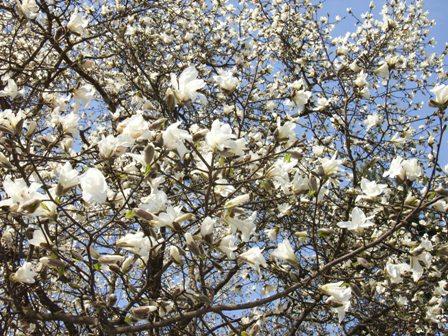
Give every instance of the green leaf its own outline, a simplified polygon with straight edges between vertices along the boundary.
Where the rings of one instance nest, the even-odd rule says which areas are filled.
[[[150,173],[152,168],[151,164],[147,164],[145,170],[144,175],[145,177],[149,175]]]
[[[291,159],[292,157],[290,153],[286,153],[285,158],[284,156],[284,161],[288,163],[292,162],[291,161]]]
[[[309,190],[308,193],[308,197],[312,198],[316,195],[316,191],[314,190]]]
[[[93,266],[94,269],[99,271],[100,269],[101,271],[101,264],[99,263],[95,263]]]
[[[50,212],[50,210],[46,204],[42,202],[41,201],[40,206],[46,210],[46,211]]]
[[[127,212],[126,210],[125,217],[126,219],[130,219],[134,218],[136,214],[135,213],[133,210],[128,210]]]

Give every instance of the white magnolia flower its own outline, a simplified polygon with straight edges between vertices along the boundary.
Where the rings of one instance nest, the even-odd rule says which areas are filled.
[[[423,252],[415,256],[411,256],[410,259],[410,269],[412,273],[413,280],[416,282],[421,278],[424,272],[424,270],[422,266],[422,262],[426,267],[431,267],[432,256],[429,252],[425,251],[423,251]]]
[[[250,201],[250,194],[245,194],[237,196],[236,197],[232,199],[227,201],[224,206],[224,208],[228,209],[236,207],[244,204]]]
[[[302,176],[300,171],[297,171],[292,181],[292,191],[295,193],[301,193],[306,192],[311,189],[310,188],[310,180],[308,177],[304,177]]]
[[[13,99],[19,95],[20,94],[20,90],[19,92],[17,85],[14,80],[10,78],[10,79],[7,80],[7,84],[0,92],[0,97],[10,97]]]
[[[432,92],[436,95],[435,96],[434,102],[440,105],[446,105],[448,102],[448,85],[440,84],[438,85],[437,85],[430,91]]]
[[[277,208],[279,212],[277,216],[278,217],[280,218],[290,214],[290,211],[292,207],[292,205],[288,203],[282,203],[277,206]]]
[[[59,180],[58,182],[60,186],[64,189],[68,189],[79,184],[79,172],[75,169],[72,168],[71,163],[67,161],[59,170],[58,172],[59,176]]]
[[[97,143],[98,147],[101,157],[106,158],[110,158],[114,156],[118,156],[126,152],[127,149],[131,147],[134,143],[134,139],[127,135],[121,134],[116,137],[110,134],[106,137],[104,137]]]
[[[19,13],[29,19],[34,19],[38,16],[39,8],[35,1],[36,0],[21,0],[23,1],[16,0],[17,7],[19,11]]]
[[[281,188],[285,193],[289,190],[290,186],[289,172],[295,167],[297,163],[297,159],[289,159],[289,160],[283,157],[276,160],[274,164],[269,169],[265,175],[271,179],[276,189]]]
[[[384,79],[389,79],[389,67],[387,62],[384,62],[374,70],[374,74],[375,74]]]
[[[202,237],[207,238],[205,237],[209,237],[213,234],[215,223],[216,225],[216,219],[210,218],[212,217],[207,216],[202,222],[201,224],[200,231]]]
[[[176,149],[181,159],[188,151],[183,141],[191,141],[192,137],[188,131],[177,128],[182,122],[177,122],[167,127],[164,131],[162,135],[163,139],[163,143],[166,148],[170,150]]]
[[[264,231],[266,235],[269,239],[269,240],[274,242],[275,241],[277,240],[277,236],[279,229],[276,227],[275,227],[271,229],[265,229]]]
[[[181,210],[182,210],[182,206],[173,207],[171,205],[167,207],[166,212],[163,212],[156,216],[154,222],[157,227],[165,227],[167,226],[173,228],[173,224],[176,220],[176,219],[184,214]]]
[[[206,100],[205,96],[197,91],[203,88],[206,84],[204,80],[198,78],[198,72],[194,66],[191,66],[182,71],[178,79],[176,74],[171,74],[171,85],[174,90],[174,93],[177,101],[181,103],[198,98],[202,101]]]
[[[405,175],[405,172],[402,166],[402,161],[404,160],[400,157],[395,157],[392,161],[388,170],[384,172],[383,177],[388,177],[393,178],[398,177],[402,179],[404,179]]]
[[[105,178],[101,171],[96,168],[89,168],[84,174],[80,176],[80,184],[83,192],[82,197],[85,202],[90,203],[92,202],[100,204],[105,202],[107,197],[108,186]]]
[[[244,151],[246,150],[246,140],[243,138],[241,138],[228,143],[229,146],[228,151],[233,154],[237,156],[240,156],[244,155]]]
[[[298,110],[298,112],[302,112],[305,106],[308,102],[312,95],[313,94],[309,91],[305,90],[304,87],[303,81],[300,80],[295,82],[291,85],[293,89],[293,93],[290,99],[292,103]]]
[[[277,121],[277,126],[278,138],[282,140],[283,139],[287,139],[290,141],[294,141],[296,138],[296,133],[295,131],[297,124],[291,121],[286,121],[282,126],[279,118]]]
[[[239,258],[245,261],[256,271],[260,274],[261,274],[260,266],[264,267],[268,267],[267,263],[262,253],[263,249],[262,251],[259,247],[254,247],[252,248],[251,248],[245,252],[239,255]]]
[[[326,97],[319,97],[317,101],[317,105],[316,109],[317,111],[321,111],[327,108],[330,104],[330,100],[325,98]]]
[[[78,133],[78,123],[80,118],[77,114],[72,112],[66,115],[60,117],[60,123],[65,133],[74,135]]]
[[[86,29],[89,23],[89,20],[79,13],[77,7],[74,12],[73,12],[67,25],[67,28],[71,31],[76,33],[80,35],[84,35],[86,31]]]
[[[227,148],[232,147],[234,141],[232,139],[236,138],[236,134],[232,134],[232,130],[229,124],[223,123],[217,119],[213,121],[211,129],[206,135],[205,138],[207,144],[212,151],[218,150],[221,151]]]
[[[358,230],[370,227],[371,226],[375,224],[369,220],[374,217],[367,217],[362,210],[357,207],[356,207],[352,210],[351,215],[351,219],[350,221],[342,222],[337,223],[337,226],[341,228],[345,228],[349,230]]]
[[[18,126],[26,117],[26,116],[22,110],[20,110],[15,113],[12,110],[8,109],[3,111],[0,114],[0,125],[2,126],[11,132],[15,132]]]
[[[18,268],[16,272],[12,275],[12,279],[13,281],[31,284],[35,283],[35,279],[34,279],[37,275],[34,265],[30,262],[25,262],[22,266]]]
[[[448,203],[444,200],[438,200],[438,201],[432,204],[432,208],[433,208],[437,211],[443,212],[447,212],[448,210]]]
[[[382,116],[381,116],[377,114],[370,114],[372,115],[368,115],[366,119],[364,120],[364,124],[366,127],[366,131],[368,131],[372,128],[377,126],[381,123],[383,119]]]
[[[220,69],[218,69],[218,75],[217,75],[213,77],[214,81],[218,84],[221,89],[226,91],[228,92],[232,92],[236,89],[239,84],[239,82],[238,78],[234,77],[232,72],[231,71],[227,71]]]
[[[416,283],[420,279],[423,274],[424,270],[422,264],[430,268],[432,260],[432,256],[430,252],[433,250],[433,244],[425,235],[422,239],[420,244],[411,251],[410,263],[410,267],[412,274],[413,279]]]
[[[363,177],[360,184],[362,192],[364,193],[367,198],[372,199],[376,197],[377,197],[383,193],[387,186],[388,185],[382,184],[378,184],[374,181],[370,181]]]
[[[415,180],[421,176],[423,171],[417,159],[416,158],[412,158],[412,159],[405,160],[402,162],[402,166],[405,172],[406,178],[411,181]]]
[[[443,300],[439,299],[435,300],[433,305],[427,307],[425,318],[429,321],[436,324],[440,324],[441,322],[441,318],[445,317],[444,316],[442,306]]]
[[[13,180],[8,175],[3,182],[3,186],[4,190],[9,197],[7,199],[0,201],[0,206],[8,206],[14,209],[14,211],[23,212],[34,213],[38,208],[40,202],[45,196],[36,191],[42,186],[39,183],[33,182],[28,186],[26,182],[21,178]]]
[[[319,160],[323,169],[325,175],[329,176],[338,173],[341,163],[342,165],[343,160],[337,160],[336,157],[336,153],[331,157],[333,158],[326,158],[328,157],[320,158]]]
[[[447,296],[448,292],[445,288],[448,288],[447,285],[448,282],[445,280],[441,280],[438,282],[438,286],[437,286],[434,291],[434,295],[435,295],[439,297]]]
[[[168,203],[168,198],[165,192],[154,187],[151,191],[150,195],[142,198],[141,201],[142,203],[138,206],[142,209],[155,214],[165,209]]]
[[[238,231],[241,232],[241,240],[244,242],[248,242],[251,235],[255,233],[256,227],[255,221],[257,213],[255,210],[248,218],[244,219],[239,218],[237,215],[234,217],[227,217],[225,220],[230,227],[233,235]]]
[[[359,72],[354,82],[354,84],[358,87],[363,87],[368,86],[367,75],[364,71],[360,71],[362,72]]]
[[[129,137],[136,140],[146,140],[150,138],[153,134],[153,133],[149,128],[148,122],[143,117],[142,113],[138,113],[124,120],[117,126],[117,130],[124,136]]]
[[[218,247],[220,251],[226,254],[229,259],[234,259],[235,257],[234,251],[238,248],[235,244],[235,237],[232,235],[227,235],[221,239]]]
[[[170,246],[169,252],[171,259],[173,259],[176,263],[180,265],[183,263],[181,255],[179,250],[176,246],[172,245],[173,246]]]
[[[32,245],[39,247],[42,244],[51,244],[51,241],[48,235],[43,230],[39,229],[36,229],[38,230],[34,230],[32,239],[29,240],[29,244]]]
[[[298,264],[296,256],[292,247],[288,239],[284,239],[283,242],[279,243],[277,248],[271,253],[271,256],[277,259],[284,260],[282,261],[288,262],[294,265]]]
[[[398,177],[401,179],[407,178],[408,180],[413,181],[422,175],[422,169],[417,159],[416,158],[405,160],[400,157],[395,157],[392,161],[388,170],[384,172],[383,177],[389,177],[393,178]]]
[[[215,181],[215,183],[214,192],[224,197],[226,197],[228,196],[236,190],[226,179],[219,179]]]
[[[86,85],[81,86],[73,91],[73,98],[76,102],[78,108],[82,108],[87,107],[91,100],[93,100],[95,96],[95,89],[92,85],[88,84],[84,84]]]
[[[333,310],[337,311],[339,323],[341,323],[345,316],[345,314],[349,309],[351,305],[351,287],[343,287],[343,281],[338,282],[326,284],[320,287],[320,290],[325,294],[330,297],[325,301],[328,303],[333,303],[337,305]]]
[[[128,233],[123,237],[117,240],[116,245],[127,250],[144,258],[148,257],[151,250],[153,248],[157,245],[157,241],[152,237],[144,236],[144,232],[139,231],[135,233]]]
[[[385,267],[386,271],[389,276],[392,283],[401,283],[403,278],[400,276],[407,272],[410,272],[410,267],[408,264],[404,263],[394,264],[390,262],[387,262]]]

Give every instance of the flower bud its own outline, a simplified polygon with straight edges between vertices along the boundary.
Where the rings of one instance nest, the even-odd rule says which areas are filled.
[[[145,147],[144,152],[144,159],[146,164],[151,164],[152,160],[153,161],[155,150],[154,146],[151,144],[149,144]]]
[[[134,208],[133,210],[136,216],[142,219],[149,221],[153,219],[153,215],[150,213],[142,209],[138,208]]]

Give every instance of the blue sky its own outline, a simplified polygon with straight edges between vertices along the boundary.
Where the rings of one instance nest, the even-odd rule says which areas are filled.
[[[438,44],[435,48],[435,51],[442,51],[447,40],[448,34],[448,22],[447,18],[448,8],[448,0],[424,0],[424,6],[430,12],[430,17],[436,21],[436,25],[433,29],[432,34],[438,42]],[[353,12],[359,17],[359,14],[368,11],[370,0],[327,0],[324,5],[323,11],[328,13],[333,17],[339,15],[342,17],[347,16],[346,8],[352,8]],[[340,34],[353,29],[353,21],[345,20],[336,27],[335,33]],[[376,6],[376,11],[380,10],[383,4],[387,2],[386,0],[376,0],[374,2]]]
[[[369,10],[369,6],[370,0],[328,0],[324,3],[323,12],[325,13],[329,13],[331,18],[333,18],[337,15],[347,18],[341,22],[338,23],[334,32],[334,36],[343,35],[345,32],[354,30],[354,21],[349,14],[347,15],[346,9],[351,8],[354,14],[360,18],[360,14]],[[429,13],[430,18],[435,20],[436,24],[431,31],[431,36],[434,37],[437,42],[436,47],[430,47],[429,51],[435,52],[439,52],[443,51],[444,47],[448,40],[448,21],[447,17],[448,9],[448,0],[424,0],[424,6]],[[442,153],[440,160],[442,165],[448,164],[448,138],[445,137]],[[374,2],[376,6],[375,12],[380,12],[382,5],[388,1],[386,0],[375,0]]]

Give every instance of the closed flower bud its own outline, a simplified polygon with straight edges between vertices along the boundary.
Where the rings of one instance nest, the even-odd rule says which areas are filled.
[[[120,262],[123,261],[124,257],[120,255],[102,255],[98,258],[98,262],[99,262],[103,264],[115,264]]]
[[[121,266],[120,271],[123,273],[127,273],[130,269],[134,262],[134,257],[130,256],[129,255],[123,262]]]
[[[149,125],[149,129],[151,130],[155,130],[162,129],[164,128],[164,124],[167,120],[167,118],[160,118],[158,119]]]
[[[12,166],[8,159],[7,158],[4,154],[0,153],[0,164],[8,168],[12,168]]]
[[[171,259],[179,265],[182,265],[183,263],[182,257],[181,257],[179,249],[175,246],[171,246],[169,251]]]
[[[137,217],[138,217],[145,220],[150,221],[155,217],[150,213],[142,209],[138,208],[134,208],[133,211]]]
[[[144,159],[146,164],[151,164],[152,160],[153,161],[155,150],[154,146],[151,144],[149,144],[145,147],[144,152]]]

